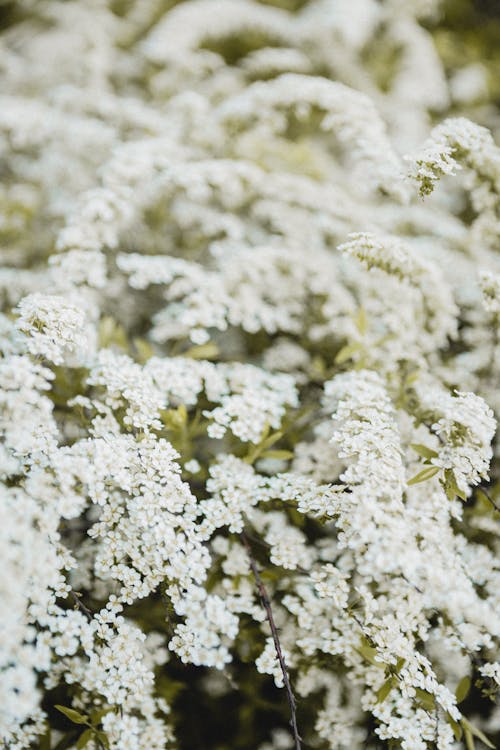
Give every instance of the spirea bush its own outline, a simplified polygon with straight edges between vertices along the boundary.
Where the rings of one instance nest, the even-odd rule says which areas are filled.
[[[0,378],[1,480],[0,736],[4,749],[209,750],[361,749],[450,750],[492,747],[500,718],[496,700],[500,614],[498,548],[500,494],[498,457],[500,277],[500,152],[492,135],[500,126],[495,101],[497,62],[485,49],[485,65],[467,44],[469,30],[456,23],[458,2],[446,10],[435,0],[315,0],[283,3],[248,0],[46,0],[2,3],[0,128],[1,340]]]

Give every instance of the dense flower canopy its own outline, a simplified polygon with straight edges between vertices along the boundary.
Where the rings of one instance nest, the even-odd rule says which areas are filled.
[[[468,39],[439,0],[320,0],[277,2],[250,0],[22,0],[0,3],[0,134],[1,336],[0,383],[1,475],[0,742],[5,749],[212,750],[360,749],[453,750],[491,744],[500,727],[498,645],[500,630],[498,382],[500,366],[500,123],[494,79],[500,58],[453,52]]]

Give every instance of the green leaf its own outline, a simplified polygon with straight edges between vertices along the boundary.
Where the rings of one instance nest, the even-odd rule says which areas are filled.
[[[491,750],[495,750],[495,747],[482,731],[466,719],[462,718],[461,722],[464,729],[465,734],[469,733],[475,736],[489,748],[491,748]],[[472,747],[474,747],[474,743],[472,739]]]
[[[160,418],[166,429],[174,430],[180,430],[185,427],[188,416],[186,406],[182,403],[179,407],[160,411]]]
[[[99,344],[100,348],[106,348],[115,345],[124,350],[128,350],[128,337],[123,327],[116,320],[109,316],[105,316],[100,319],[98,332],[99,338]]]
[[[429,711],[435,708],[435,697],[426,691],[416,687],[416,696],[424,708]]]
[[[209,341],[209,342],[199,345],[194,346],[186,351],[182,352],[182,356],[195,359],[203,359],[207,360],[216,358],[219,354],[219,350],[215,342]]]
[[[367,331],[368,323],[365,309],[362,307],[360,307],[358,312],[354,319],[357,328],[360,334],[363,336],[365,335]]]
[[[469,692],[471,685],[471,681],[470,677],[466,674],[459,682],[457,686],[455,691],[455,695],[457,703],[461,703],[467,696]]]
[[[154,354],[154,350],[151,344],[147,340],[139,338],[134,338],[133,342],[136,354],[136,357],[141,364],[145,364]]]
[[[81,714],[77,711],[71,708],[60,705],[55,705],[55,708],[62,713],[69,719],[74,723],[79,724],[86,724],[89,717]]]
[[[344,346],[340,349],[335,358],[334,361],[337,364],[341,364],[347,361],[352,358],[352,355],[360,351],[363,347],[361,343],[357,342],[352,343]]]
[[[262,431],[258,445],[260,445],[267,437],[270,433],[271,428],[269,423],[267,422],[266,421],[263,431]]]
[[[473,735],[474,735],[489,748],[491,748],[491,750],[495,750],[495,746],[486,736],[483,732],[476,727],[471,725],[471,731]]]
[[[430,459],[435,458],[439,453],[433,450],[422,444],[417,444],[413,443],[409,445],[414,451],[426,459]]]
[[[475,750],[475,745],[473,737],[469,729],[465,727],[464,728],[464,737],[467,749],[468,750]]]
[[[385,666],[382,662],[375,660],[375,657],[378,653],[376,649],[370,646],[366,645],[362,645],[357,648],[358,652],[370,663],[374,666],[385,669]]]
[[[294,453],[290,451],[286,450],[268,450],[261,454],[260,458],[270,458],[282,460],[288,460],[294,457]]]
[[[109,713],[112,709],[108,706],[109,707],[101,708],[91,712],[91,724],[95,726],[99,724],[104,716]]]
[[[277,431],[266,438],[259,444],[260,452],[270,447],[280,440],[283,435],[283,431]]]
[[[80,736],[77,741],[76,746],[77,750],[80,750],[86,746],[89,741],[93,738],[94,732],[92,729],[86,729]]]
[[[401,658],[398,658],[395,669],[396,673],[399,674],[399,673],[403,667],[405,665],[406,661],[404,658],[400,657]]]
[[[444,485],[445,491],[447,496],[450,501],[454,500],[457,495],[459,497],[466,502],[467,496],[458,488],[453,471],[450,469],[446,469],[444,473]]]
[[[485,509],[494,513],[496,511],[492,505],[491,501],[486,494],[481,488],[476,488],[476,496],[481,502]]]
[[[278,431],[265,437],[269,431],[267,427],[263,434],[263,436],[259,444],[251,448],[248,453],[243,459],[246,463],[253,464],[261,455],[264,451],[268,454],[270,453],[266,450],[267,449],[280,440],[283,435],[283,431]]]
[[[311,363],[311,370],[312,374],[317,376],[321,379],[324,379],[327,370],[326,365],[324,360],[321,356],[317,355],[312,358]]]
[[[96,732],[96,734],[97,738],[104,747],[107,750],[109,750],[110,745],[109,740],[105,732],[101,731]]]
[[[445,481],[444,487],[447,498],[450,502],[454,500],[456,497],[456,492],[453,486],[451,486],[447,483]]]
[[[441,471],[440,467],[431,466],[424,469],[417,474],[413,477],[406,483],[409,485],[413,485],[427,480],[431,478]]]
[[[450,725],[453,731],[455,738],[458,743],[462,737],[463,733],[461,725],[453,719],[449,713],[447,713],[446,716],[447,721]]]
[[[406,377],[405,381],[405,385],[408,386],[412,385],[415,382],[419,379],[420,375],[420,370],[414,370]]]
[[[390,692],[393,686],[393,678],[391,677],[383,683],[379,689],[376,694],[377,698],[377,704],[382,703],[386,699]]]

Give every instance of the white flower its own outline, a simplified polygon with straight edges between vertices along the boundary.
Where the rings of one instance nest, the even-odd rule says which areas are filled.
[[[479,668],[480,673],[484,676],[492,679],[500,686],[500,663],[487,663]]]
[[[55,364],[62,364],[69,352],[77,352],[80,359],[84,358],[88,348],[88,340],[85,334],[86,322],[85,312],[81,309],[70,304],[62,297],[35,293],[24,298],[18,305],[19,316],[17,322],[18,329],[27,336],[27,347],[30,353],[44,357]]]
[[[267,638],[264,650],[256,660],[256,667],[258,672],[262,674],[268,674],[272,676],[277,687],[283,687],[284,685],[283,674],[277,654],[275,645],[272,638]],[[285,648],[282,652],[286,664],[289,655]]]

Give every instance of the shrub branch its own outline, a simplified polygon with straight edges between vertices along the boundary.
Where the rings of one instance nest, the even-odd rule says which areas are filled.
[[[301,740],[298,729],[296,715],[296,700],[291,685],[289,677],[288,670],[281,646],[278,631],[274,619],[270,600],[258,569],[247,534],[242,532],[242,540],[247,552],[251,568],[256,584],[262,604],[265,610],[270,627],[277,656],[283,676],[283,680],[290,709],[291,717],[290,724],[294,740],[295,750],[301,750]]]

